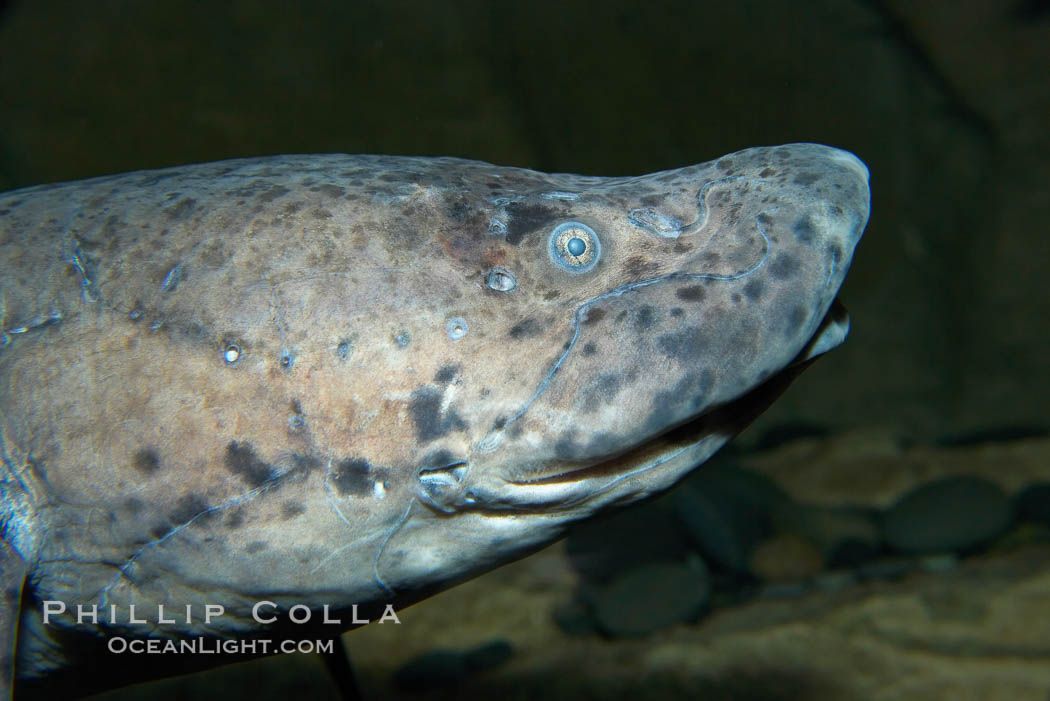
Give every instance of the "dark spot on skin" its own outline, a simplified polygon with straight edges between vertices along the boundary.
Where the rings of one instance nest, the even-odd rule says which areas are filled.
[[[671,424],[684,418],[686,411],[696,411],[701,408],[714,386],[715,375],[711,370],[706,368],[700,372],[688,374],[668,390],[656,394],[652,403],[653,410],[645,424],[645,432],[655,432],[665,429]]]
[[[322,184],[310,188],[311,192],[316,192],[322,194],[327,197],[334,198],[342,197],[346,192],[344,188],[342,187],[330,184]]]
[[[404,348],[408,346],[411,340],[410,334],[406,331],[402,330],[395,335],[393,339],[396,345],[400,348]]]
[[[285,215],[292,215],[299,211],[303,206],[303,202],[292,202],[285,205],[282,210]]]
[[[290,370],[294,364],[295,360],[294,354],[290,351],[283,351],[278,359],[279,365],[283,370]]]
[[[582,395],[582,407],[584,412],[592,412],[602,405],[612,402],[622,386],[625,378],[620,373],[603,373],[587,386]]]
[[[158,454],[152,449],[142,449],[135,453],[133,460],[134,467],[142,473],[146,475],[151,475],[159,469],[160,464]]]
[[[507,416],[499,416],[493,423],[493,430],[502,430],[506,424],[507,420]]]
[[[670,316],[677,318],[682,316],[684,314],[684,310],[680,307],[675,307],[670,310]]]
[[[168,516],[169,522],[175,525],[179,525],[184,524],[206,512],[209,507],[208,503],[199,495],[185,495],[177,504],[175,509]]]
[[[600,308],[592,308],[594,307],[588,309],[582,323],[586,325],[593,324],[602,320],[606,315],[606,311]]]
[[[257,198],[260,202],[267,203],[271,202],[276,199],[285,195],[290,191],[287,187],[280,185],[275,185],[260,193]]]
[[[797,175],[794,180],[795,184],[806,186],[810,185],[820,179],[820,175],[815,173],[808,173],[804,172]]]
[[[422,442],[428,442],[454,431],[460,431],[466,429],[467,425],[454,409],[450,409],[444,413],[441,412],[442,392],[435,387],[425,386],[415,390],[412,394],[409,410],[414,422],[418,440]]]
[[[159,540],[170,533],[174,529],[167,523],[159,523],[150,528],[150,534],[154,539]]]
[[[170,220],[176,221],[180,221],[188,218],[198,202],[191,198],[185,198],[177,203],[177,204],[166,212]]]
[[[302,503],[291,501],[285,501],[282,506],[282,517],[284,520],[288,520],[297,516],[301,515],[306,512],[306,508]]]
[[[513,339],[519,339],[538,335],[541,331],[539,323],[533,318],[529,317],[519,322],[510,328],[508,334]]]
[[[543,299],[549,301],[558,298],[560,295],[560,291],[556,290],[549,290],[544,294]]]
[[[798,261],[793,257],[787,254],[781,254],[773,263],[770,268],[771,275],[777,279],[784,279],[796,274],[799,269]]]
[[[336,347],[336,356],[343,360],[348,358],[352,349],[352,343],[348,340],[341,340]]]
[[[657,338],[657,345],[663,355],[671,359],[675,359],[684,365],[689,365],[702,355],[705,349],[705,345],[701,338],[700,327],[692,326],[661,335]]]
[[[140,302],[136,301],[129,312],[128,317],[132,322],[136,322],[140,320],[143,316],[145,314],[145,310],[143,306]]]
[[[525,236],[538,230],[552,227],[556,220],[562,218],[562,210],[537,204],[517,203],[509,203],[505,209],[509,215],[507,227],[506,241],[514,246],[521,243]]]
[[[759,299],[764,291],[764,283],[760,280],[756,279],[752,279],[748,281],[743,290],[744,294],[749,300],[753,302]]]
[[[721,169],[727,174],[732,174],[734,171],[734,161],[729,158],[723,158],[718,161],[716,165]]]
[[[773,218],[769,215],[765,213],[762,213],[757,216],[757,220],[763,232],[768,232],[772,227],[774,222]]]
[[[341,495],[365,496],[373,493],[373,481],[369,476],[371,467],[367,460],[356,458],[343,460],[333,467],[330,480]]]
[[[773,168],[766,167],[759,173],[759,177],[763,177],[764,178],[769,177],[776,174],[776,172]]]
[[[322,208],[313,209],[311,213],[315,219],[325,220],[333,218],[333,214],[328,210]]]
[[[720,254],[714,251],[710,251],[703,254],[702,259],[702,263],[706,265],[713,265],[720,260]]]
[[[660,269],[659,263],[640,256],[632,256],[625,261],[624,269],[626,275],[632,278],[642,278],[651,277],[658,273]]]
[[[653,325],[655,321],[655,312],[652,306],[646,305],[639,308],[636,313],[635,322],[635,327],[637,331],[642,332],[649,330]]]
[[[706,293],[702,286],[698,285],[690,285],[692,286],[683,287],[676,290],[676,297],[685,301],[699,301],[703,299]]]
[[[789,314],[788,322],[787,335],[792,337],[802,327],[806,320],[808,315],[805,306],[798,305],[793,308]]]
[[[579,456],[581,448],[575,441],[574,436],[568,435],[558,440],[554,447],[555,458],[566,460],[573,459]]]
[[[445,364],[439,368],[434,377],[434,382],[445,385],[451,382],[457,375],[461,368],[461,366],[457,364]]]
[[[133,514],[137,514],[141,512],[144,506],[142,501],[133,497],[128,497],[123,503],[126,510]]]
[[[245,552],[249,554],[254,554],[266,550],[269,546],[265,541],[257,540],[251,542],[245,546]]]
[[[459,222],[466,218],[467,214],[470,212],[470,208],[466,203],[461,200],[454,201],[449,208],[450,219]]]
[[[252,487],[257,487],[273,479],[276,475],[275,469],[257,457],[250,443],[240,443],[232,440],[227,447],[225,457],[225,464],[228,470],[241,477]]]
[[[813,241],[816,231],[809,217],[803,217],[795,222],[792,227],[797,240],[802,243],[810,243]]]
[[[733,293],[731,296],[731,300],[734,304],[738,304],[740,303],[742,299],[741,295],[737,293]]]
[[[238,508],[231,512],[225,523],[228,528],[233,529],[239,528],[244,522],[244,511],[242,508]]]
[[[626,318],[628,314],[627,310],[622,310],[624,311],[619,312],[615,318],[615,322],[619,323],[623,322]]]
[[[583,345],[582,352],[584,356],[590,356],[594,355],[597,351],[595,343],[591,342],[588,342]]]

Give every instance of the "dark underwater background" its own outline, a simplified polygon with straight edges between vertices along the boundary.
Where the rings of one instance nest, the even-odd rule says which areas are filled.
[[[0,0],[0,190],[131,170],[266,154],[328,152],[458,156],[553,172],[627,176],[702,162],[745,147],[811,140],[850,149],[871,168],[872,217],[840,296],[854,320],[848,342],[815,364],[737,441],[668,496],[575,530],[568,540],[404,611],[401,626],[369,627],[344,635],[365,699],[647,699],[1050,699],[1050,292],[1050,3],[1046,0],[851,0],[695,2],[503,2],[499,0],[355,2],[68,0]],[[294,654],[112,692],[100,698],[336,698],[319,658]]]

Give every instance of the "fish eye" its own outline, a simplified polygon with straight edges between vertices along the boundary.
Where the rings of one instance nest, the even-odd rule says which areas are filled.
[[[574,273],[580,273],[589,271],[595,266],[600,256],[601,250],[600,242],[594,230],[582,223],[569,221],[559,225],[551,232],[548,249],[550,258],[560,267]]]

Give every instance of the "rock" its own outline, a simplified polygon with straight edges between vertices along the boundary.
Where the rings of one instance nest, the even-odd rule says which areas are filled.
[[[903,553],[922,554],[951,551],[964,552],[978,548],[1005,532],[1010,525],[1013,517],[1010,500],[999,486],[987,480],[971,476],[953,476],[932,481],[907,493],[885,512],[882,524],[883,536],[890,547]]]
[[[394,672],[393,679],[395,685],[402,690],[419,692],[439,688],[449,688],[458,685],[469,675],[499,666],[511,656],[513,651],[509,642],[498,638],[465,651],[437,649],[419,656],[404,664]]]
[[[513,654],[513,648],[508,641],[501,639],[495,639],[482,644],[465,652],[464,657],[464,663],[468,671],[474,673],[498,667],[508,660]]]
[[[814,584],[818,590],[828,593],[833,593],[841,591],[858,583],[860,578],[858,572],[851,570],[832,570],[820,574],[814,578]]]
[[[840,568],[857,566],[876,557],[882,548],[882,538],[875,511],[859,507],[833,507],[794,503],[789,503],[777,508],[772,517],[773,530],[796,534],[817,547],[828,567]]]
[[[711,591],[710,574],[700,558],[693,557],[689,562],[671,562],[655,563],[629,571],[605,584],[585,587],[582,592],[592,610],[599,629],[609,636],[639,636],[682,622],[694,621],[707,605]]]
[[[585,635],[597,631],[597,624],[588,606],[578,599],[574,599],[557,604],[552,611],[552,615],[555,622],[562,631],[571,635]]]
[[[789,502],[789,498],[783,490],[770,479],[757,473],[730,465],[716,463],[702,467],[684,481],[683,486],[674,492],[675,511],[689,538],[697,550],[707,561],[735,573],[747,573],[749,553],[770,533],[770,515],[773,510]]]
[[[1018,521],[1035,523],[1050,527],[1050,482],[1039,482],[1030,485],[1021,490],[1014,498],[1014,509]]]
[[[824,566],[824,559],[819,551],[812,543],[793,533],[780,533],[772,536],[764,541],[754,549],[749,558],[749,568],[752,574],[760,579],[775,582],[802,580],[820,572]]]
[[[900,579],[913,571],[916,565],[913,560],[905,557],[884,557],[862,565],[857,571],[860,578],[870,580],[880,580],[887,581]]]
[[[810,581],[806,580],[797,580],[793,581],[770,582],[762,586],[759,592],[759,598],[766,600],[775,599],[782,599],[799,598],[809,593],[812,589],[812,585]]]
[[[394,672],[393,681],[398,688],[407,691],[422,691],[435,688],[445,688],[457,685],[465,679],[468,672],[462,652],[450,650],[434,650],[410,660]]]

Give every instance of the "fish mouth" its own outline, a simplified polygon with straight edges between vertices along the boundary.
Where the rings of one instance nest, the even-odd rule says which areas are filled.
[[[699,464],[766,410],[816,358],[843,342],[849,330],[849,315],[836,298],[828,310],[820,327],[803,350],[783,369],[737,398],[709,408],[622,452],[582,463],[561,462],[549,464],[543,475],[517,480],[506,480],[505,484],[513,490],[519,490],[530,504],[539,499],[543,504],[559,503],[563,506],[573,506],[610,490],[633,477],[647,473],[653,477],[665,464],[672,473],[672,481]],[[639,492],[628,492],[617,497],[628,501],[645,496],[655,490],[647,486]]]
[[[795,378],[812,362],[814,358],[804,358],[792,364],[737,399],[709,409],[684,421],[622,453],[582,465],[556,464],[544,475],[523,480],[506,480],[505,485],[514,496],[507,495],[519,508],[542,505],[546,508],[571,509],[585,503],[597,508],[611,502],[628,503],[661,491],[707,458],[749,424],[783,393]],[[632,478],[644,476],[643,480],[629,485]]]

